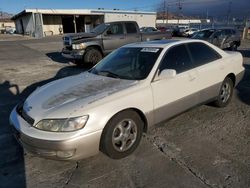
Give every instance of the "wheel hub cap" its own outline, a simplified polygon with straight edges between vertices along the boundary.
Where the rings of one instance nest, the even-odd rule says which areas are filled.
[[[225,103],[227,102],[230,97],[231,93],[231,89],[229,84],[227,83],[225,83],[222,87],[220,97],[222,102]]]
[[[133,145],[136,140],[137,136],[137,127],[134,121],[130,119],[126,119],[124,120],[123,120],[115,126],[112,137],[112,142],[114,149],[120,152],[123,152],[129,150]]]

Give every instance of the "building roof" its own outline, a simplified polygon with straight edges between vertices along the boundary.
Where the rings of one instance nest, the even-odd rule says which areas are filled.
[[[111,13],[118,14],[116,13],[127,14],[143,14],[156,15],[156,12],[150,12],[134,11],[120,10],[116,9],[112,10],[100,9],[24,9],[24,10],[17,14],[12,17],[12,20],[14,20],[19,17],[26,14],[33,13],[37,13],[55,15],[103,15],[106,13]]]

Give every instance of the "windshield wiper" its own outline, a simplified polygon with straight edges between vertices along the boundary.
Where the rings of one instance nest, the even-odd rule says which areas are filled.
[[[100,75],[104,75],[102,73],[106,74],[103,76],[106,76],[116,78],[120,78],[120,76],[114,73],[107,70],[102,70],[104,71],[100,71],[96,74]]]

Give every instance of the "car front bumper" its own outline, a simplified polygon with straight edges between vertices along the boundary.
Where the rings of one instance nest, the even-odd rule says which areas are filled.
[[[59,139],[37,138],[32,136],[32,131],[40,131],[42,136],[46,135],[46,131],[42,131],[35,128],[31,126],[16,112],[16,108],[14,108],[10,116],[10,123],[13,129],[14,136],[17,140],[23,147],[27,151],[42,157],[60,160],[77,160],[90,157],[96,155],[99,151],[99,146],[102,130],[94,132],[89,134],[83,135],[76,133],[57,133],[47,132],[48,136],[45,137],[50,137],[54,134],[58,134],[62,135],[65,134],[65,139]]]
[[[76,59],[78,60],[82,59],[85,52],[85,50],[68,50],[64,48],[62,50],[62,56],[68,59]]]

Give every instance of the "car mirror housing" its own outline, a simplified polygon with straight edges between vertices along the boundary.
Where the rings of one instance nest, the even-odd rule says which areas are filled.
[[[176,75],[176,70],[172,69],[165,69],[161,71],[159,75],[159,79],[167,79],[174,78]]]

